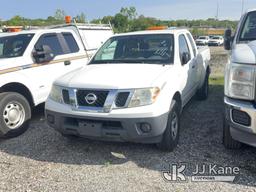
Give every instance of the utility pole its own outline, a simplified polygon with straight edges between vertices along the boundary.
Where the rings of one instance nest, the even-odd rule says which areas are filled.
[[[216,16],[216,20],[220,19],[219,18],[219,0],[217,0],[217,5]]]
[[[244,0],[242,0],[242,8],[241,15],[243,15],[244,11]]]
[[[216,13],[215,22],[214,22],[215,24],[215,28],[217,28],[217,23],[219,22],[217,22],[219,19],[219,0],[217,0],[217,8]]]

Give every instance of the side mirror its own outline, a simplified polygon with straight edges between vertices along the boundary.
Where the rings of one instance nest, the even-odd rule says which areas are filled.
[[[189,53],[184,52],[182,55],[181,61],[183,66],[184,65],[188,63],[188,62],[191,58]]]
[[[38,63],[43,63],[52,61],[54,59],[54,55],[52,49],[47,45],[43,45],[39,47],[36,47],[34,53],[33,51],[33,56],[37,64]]]
[[[225,31],[224,40],[224,48],[227,50],[231,50],[231,46],[233,39],[232,35],[232,31],[230,28]]]

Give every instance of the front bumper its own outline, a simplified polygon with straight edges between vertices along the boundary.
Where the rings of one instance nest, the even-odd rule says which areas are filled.
[[[166,113],[157,117],[139,118],[121,118],[99,117],[95,117],[83,115],[84,116],[73,115],[56,112],[46,109],[45,113],[48,125],[52,127],[59,132],[66,135],[75,135],[86,138],[93,139],[108,141],[130,142],[143,143],[160,143],[161,139],[167,125],[168,113]],[[142,125],[148,125],[146,131],[142,129]]]
[[[235,99],[231,99],[227,97],[224,98],[225,108],[225,117],[228,122],[230,126],[230,130],[232,138],[243,143],[256,147],[256,106],[251,102],[247,101],[243,101]],[[238,122],[234,115],[234,111],[244,114],[238,118]],[[245,117],[243,118],[240,117]]]
[[[196,45],[206,45],[208,43],[206,42],[202,42],[198,41],[200,42],[196,42]]]
[[[219,46],[220,44],[221,43],[215,42],[208,42],[208,46]]]

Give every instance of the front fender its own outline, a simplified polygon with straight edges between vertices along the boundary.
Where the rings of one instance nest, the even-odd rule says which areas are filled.
[[[35,103],[35,101],[36,96],[35,93],[36,93],[35,88],[35,84],[34,86],[33,82],[29,81],[29,78],[28,78],[24,75],[18,72],[14,72],[16,73],[8,73],[0,75],[0,87],[3,87],[8,84],[12,83],[16,83],[21,84],[27,88],[30,92]]]

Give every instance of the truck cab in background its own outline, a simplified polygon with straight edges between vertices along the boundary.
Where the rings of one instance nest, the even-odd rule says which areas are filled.
[[[67,73],[80,68],[86,65],[89,59],[94,53],[113,33],[111,26],[107,25],[75,24],[67,24],[69,25],[57,26],[45,29],[30,30],[13,33],[1,33],[0,36],[0,137],[4,138],[8,138],[20,135],[28,128],[31,115],[31,108],[45,102],[51,89],[53,81],[59,77]]]
[[[256,85],[256,14],[256,9],[247,12],[243,15],[234,36],[232,36],[232,32],[229,28],[225,33],[225,40],[224,45],[226,50],[230,50],[230,58],[225,70],[225,96],[224,100],[225,104],[225,108],[223,128],[223,142],[226,148],[233,149],[240,148],[242,143],[254,146],[256,146]]]

